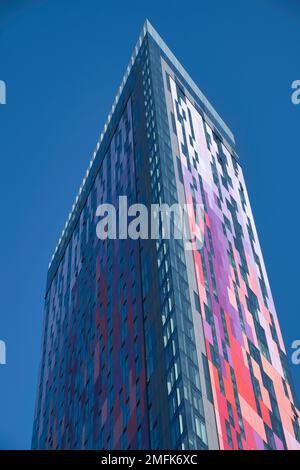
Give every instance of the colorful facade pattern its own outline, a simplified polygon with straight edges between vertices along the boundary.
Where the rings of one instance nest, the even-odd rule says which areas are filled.
[[[90,172],[48,271],[41,358],[32,445],[38,449],[300,449],[300,427],[286,355],[240,164],[235,156],[233,135],[150,24],[146,21],[90,167]],[[96,210],[100,203],[109,203],[118,208],[118,197],[128,195],[128,204],[177,203],[203,204],[204,209],[203,246],[187,253],[181,240],[141,240],[121,239],[101,241],[96,236]],[[190,221],[191,228],[200,221],[193,216]]]
[[[148,444],[145,381],[144,342],[141,311],[141,290],[138,243],[129,239],[125,240],[101,241],[96,236],[96,208],[102,203],[117,204],[119,194],[126,194],[130,200],[135,200],[135,171],[134,167],[131,104],[129,100],[92,187],[75,229],[47,293],[45,303],[45,321],[37,405],[34,424],[33,447],[41,449],[84,449],[147,448]]]
[[[202,249],[193,251],[198,293],[211,381],[220,449],[300,449],[300,441],[296,439],[299,426],[288,370],[285,350],[250,206],[242,170],[238,162],[174,81],[169,78],[173,109],[170,109],[178,142],[180,174],[187,202],[203,204],[205,212],[204,245]],[[193,216],[191,227],[196,222]]]

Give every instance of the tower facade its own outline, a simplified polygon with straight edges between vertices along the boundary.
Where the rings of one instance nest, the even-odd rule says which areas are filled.
[[[49,266],[46,290],[43,337],[32,446],[42,449],[300,449],[299,417],[284,346],[240,164],[235,148],[234,136],[150,24],[146,21],[70,215]],[[183,240],[170,236],[156,239],[121,237],[99,239],[96,234],[98,205],[108,203],[118,208],[119,196],[127,196],[128,205],[137,203],[149,207],[154,204],[188,204],[194,208],[188,215],[188,227],[196,236],[187,250]],[[203,208],[202,217],[196,212],[199,205]]]

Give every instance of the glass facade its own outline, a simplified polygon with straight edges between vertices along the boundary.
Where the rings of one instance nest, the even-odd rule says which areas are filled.
[[[49,268],[45,300],[44,327],[32,447],[43,449],[299,449],[299,418],[285,351],[240,164],[234,148],[234,136],[175,58],[150,24],[146,22],[86,176]],[[190,214],[189,224],[203,234],[204,245],[187,252],[183,241],[172,238],[99,240],[96,235],[96,209],[102,202],[116,205],[120,195],[128,196],[128,203],[159,204],[203,204],[205,218],[200,222],[196,213]]]

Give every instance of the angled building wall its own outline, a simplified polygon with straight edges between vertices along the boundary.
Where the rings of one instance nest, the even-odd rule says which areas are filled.
[[[33,437],[33,448],[146,449],[266,449],[299,448],[299,420],[283,342],[254,223],[241,166],[235,150],[234,136],[150,24],[146,21],[87,172],[49,267],[45,301],[45,320]],[[118,205],[119,195],[128,195],[128,204],[187,203],[204,206],[204,219],[194,212],[189,221],[191,230],[197,226],[204,239],[204,245],[187,251],[183,241],[174,239],[144,240],[99,240],[96,235],[96,207],[102,203]]]

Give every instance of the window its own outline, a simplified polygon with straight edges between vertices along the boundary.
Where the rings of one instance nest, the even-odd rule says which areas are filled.
[[[227,440],[230,447],[233,448],[233,443],[231,429],[230,425],[228,421],[225,421],[226,428]]]
[[[197,436],[198,436],[205,445],[207,445],[207,437],[204,420],[200,419],[199,417],[195,416],[195,427]]]
[[[194,293],[195,307],[198,312],[201,313],[201,312],[200,300],[198,295],[195,291]]]

